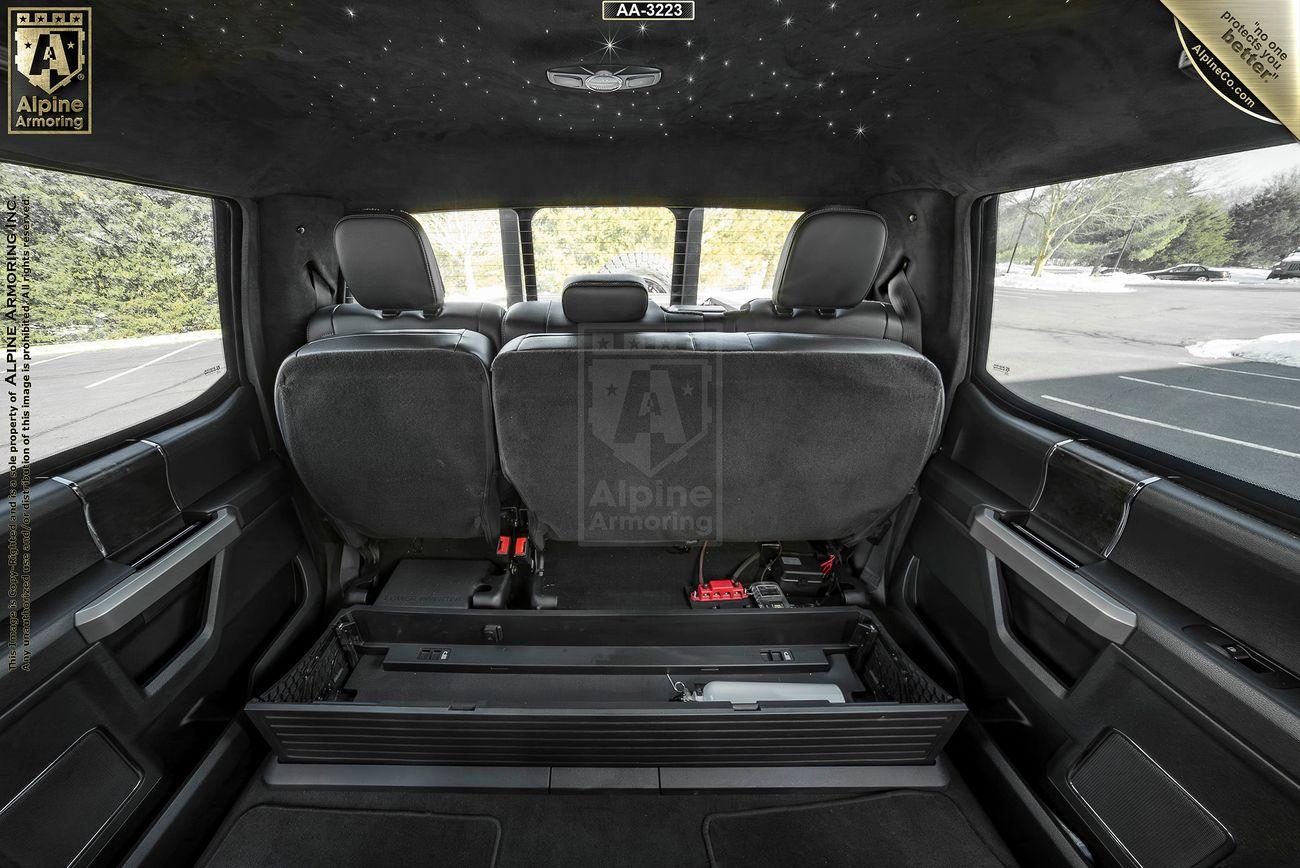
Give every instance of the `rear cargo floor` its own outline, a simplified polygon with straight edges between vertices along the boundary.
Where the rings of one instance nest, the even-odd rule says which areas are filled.
[[[956,779],[943,791],[894,791],[852,798],[803,794],[652,795],[608,793],[588,795],[490,794],[269,788],[259,777],[247,787],[199,864],[213,868],[250,865],[284,866],[351,865],[380,866],[649,866],[738,866],[785,865],[1004,868],[1015,864],[970,792]]]

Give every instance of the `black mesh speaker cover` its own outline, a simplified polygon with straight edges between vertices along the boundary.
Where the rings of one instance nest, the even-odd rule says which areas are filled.
[[[1105,733],[1072,769],[1067,778],[1071,788],[1119,843],[1128,857],[1141,868],[1197,868],[1214,864],[1233,849],[1233,841],[1227,830],[1190,794],[1129,738],[1117,731],[1112,730]]]

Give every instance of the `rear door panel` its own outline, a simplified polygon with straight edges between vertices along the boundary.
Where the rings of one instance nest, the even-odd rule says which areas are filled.
[[[1300,538],[1087,443],[1028,421],[968,383],[960,388],[942,449],[922,479],[922,503],[904,553],[904,599],[955,660],[965,697],[990,732],[1068,825],[1109,864],[1210,865],[1231,851],[1234,864],[1289,865],[1300,851],[1300,786],[1300,690],[1292,674],[1300,663]]]
[[[320,601],[283,470],[265,451],[262,422],[246,388],[237,388],[207,413],[33,485],[29,515],[33,547],[30,656],[19,653],[0,672],[0,816],[0,860],[26,866],[111,863],[238,712],[259,654],[300,608]],[[9,621],[23,645],[21,617]],[[6,535],[24,530],[6,521]]]

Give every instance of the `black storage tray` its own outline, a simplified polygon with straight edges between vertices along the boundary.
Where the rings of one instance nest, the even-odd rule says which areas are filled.
[[[358,607],[344,612],[291,671],[245,707],[281,762],[537,766],[821,766],[933,764],[967,709],[914,666],[870,615],[856,608],[776,610],[713,610],[657,613],[496,611],[426,612]],[[717,703],[673,701],[673,682],[691,687],[715,680],[821,682],[839,685],[849,702],[799,702]]]

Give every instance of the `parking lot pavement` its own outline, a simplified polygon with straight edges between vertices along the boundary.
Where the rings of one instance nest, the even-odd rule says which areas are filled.
[[[39,459],[148,419],[189,402],[218,381],[226,368],[221,338],[202,333],[194,339],[162,344],[144,344],[128,340],[114,347],[63,353],[48,347],[32,361],[32,404],[33,460]]]
[[[1128,294],[1050,293],[1022,288],[995,291],[993,332],[988,360],[995,377],[1014,393],[1059,414],[1300,499],[1300,367],[1234,359],[1212,359],[1193,356],[1185,346],[1217,338],[1252,339],[1263,335],[1300,331],[1300,286],[1275,283],[1210,284],[1134,282]]]

